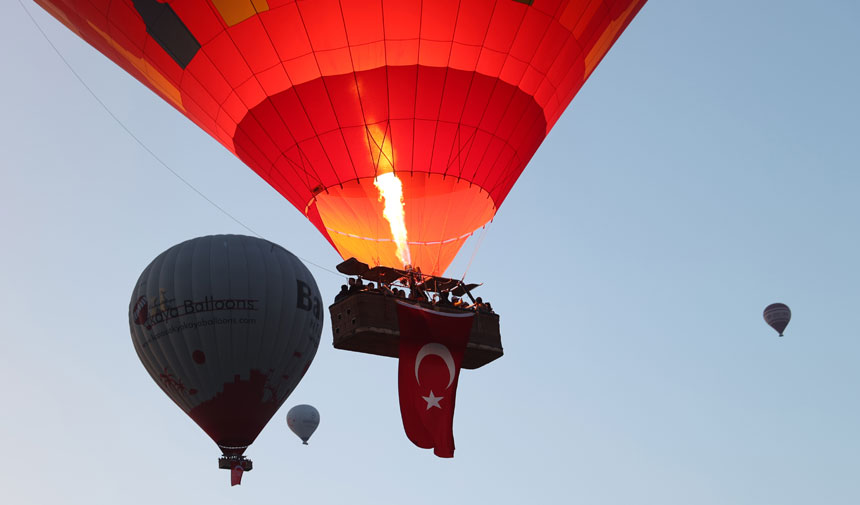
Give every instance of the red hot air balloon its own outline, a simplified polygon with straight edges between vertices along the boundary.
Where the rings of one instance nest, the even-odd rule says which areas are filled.
[[[212,438],[223,452],[219,467],[231,470],[233,485],[238,484],[243,471],[251,470],[251,462],[242,455],[302,378],[310,365],[318,347],[323,321],[321,301],[314,279],[305,266],[288,251],[268,241],[247,236],[224,235],[197,238],[177,245],[160,254],[142,273],[132,294],[129,311],[129,320],[133,344],[143,365],[161,389]]]
[[[424,274],[442,275],[468,236],[492,219],[519,176],[557,119],[646,0],[277,0],[36,0],[43,8],[155,92],[233,152],[304,214],[345,258],[354,257],[370,265],[419,267]]]

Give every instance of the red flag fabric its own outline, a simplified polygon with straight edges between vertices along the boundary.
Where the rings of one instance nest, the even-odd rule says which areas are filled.
[[[433,448],[436,456],[447,458],[454,456],[453,420],[456,391],[461,364],[473,323],[473,313],[451,313],[435,311],[398,301],[397,307],[400,335],[398,380],[401,415],[407,437],[417,446],[423,448]]]
[[[243,470],[242,466],[237,464],[231,470],[231,487],[233,486],[240,485],[243,474]]]

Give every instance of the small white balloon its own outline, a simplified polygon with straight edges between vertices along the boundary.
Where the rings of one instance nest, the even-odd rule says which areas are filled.
[[[287,418],[287,422],[288,426],[302,441],[304,445],[308,445],[308,440],[318,427],[320,420],[320,415],[317,409],[310,405],[303,404],[295,406],[288,411]]]

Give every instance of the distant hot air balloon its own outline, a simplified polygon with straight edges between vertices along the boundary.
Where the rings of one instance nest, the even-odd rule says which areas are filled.
[[[764,309],[763,316],[767,324],[777,331],[780,337],[782,337],[783,333],[791,318],[791,312],[788,306],[782,303],[775,303],[770,305],[769,305]]]
[[[290,409],[287,415],[287,422],[288,426],[302,441],[304,445],[308,445],[308,441],[319,425],[320,417],[318,410],[311,405],[301,404]]]
[[[120,1],[36,0],[42,7],[156,93],[230,150],[301,211],[344,258],[354,257],[370,265],[419,267],[424,274],[442,275],[468,237],[492,219],[531,158],[559,117],[646,0],[124,0]]]
[[[161,389],[215,441],[223,453],[218,466],[232,471],[234,485],[240,480],[242,472],[253,468],[243,454],[302,378],[313,360],[318,347],[323,321],[321,299],[314,279],[303,263],[282,247],[262,239],[235,235],[218,235],[193,239],[172,247],[155,258],[142,273],[132,294],[129,311],[129,320],[134,347],[145,368]]]

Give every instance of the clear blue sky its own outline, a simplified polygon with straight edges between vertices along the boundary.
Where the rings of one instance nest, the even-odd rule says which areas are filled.
[[[0,448],[0,493],[10,503],[410,503],[547,503],[667,505],[860,504],[860,440],[858,311],[860,186],[859,5],[856,1],[650,1],[613,48],[540,148],[487,233],[466,278],[486,283],[480,292],[501,314],[505,357],[489,366],[461,375],[455,422],[456,458],[443,461],[409,444],[400,425],[395,360],[333,350],[328,323],[315,362],[297,390],[248,452],[256,467],[236,489],[216,467],[217,447],[153,383],[134,354],[127,324],[128,299],[139,272],[163,249],[197,235],[247,232],[183,185],[122,131],[69,72],[15,0],[0,5],[0,218]],[[261,235],[330,270],[338,261],[336,254],[299,212],[212,139],[28,1],[27,8],[93,90],[150,149],[206,195]],[[307,448],[286,429],[286,410],[299,402],[317,405],[323,422]],[[760,311],[774,300],[789,303],[795,316],[782,340],[764,324]],[[325,298],[332,300],[342,280],[325,270],[311,266]],[[470,243],[449,273],[461,275],[475,246]]]

